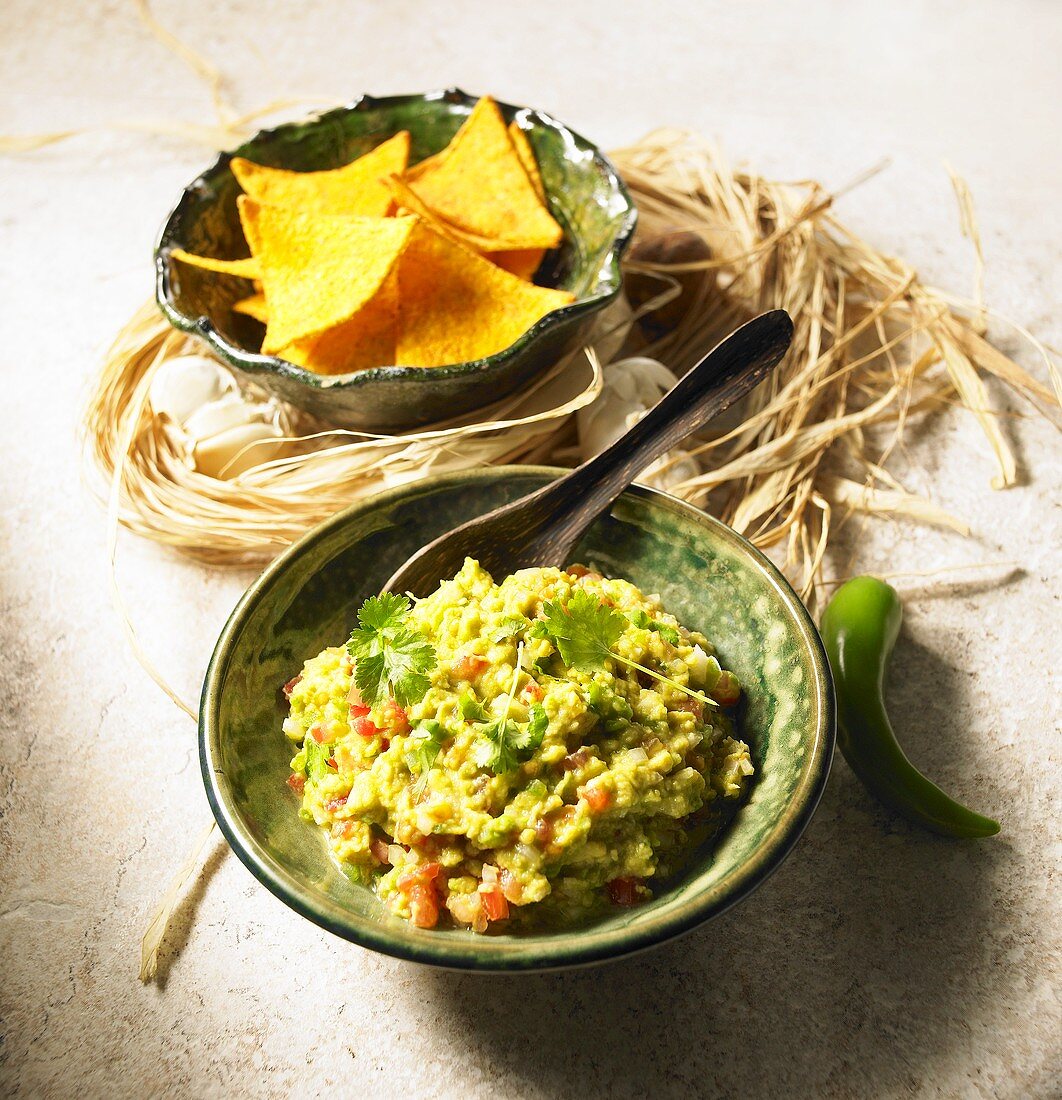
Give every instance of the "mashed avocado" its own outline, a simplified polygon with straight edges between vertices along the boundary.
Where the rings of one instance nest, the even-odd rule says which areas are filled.
[[[521,570],[498,584],[471,558],[457,575],[411,608],[389,637],[405,639],[411,679],[405,686],[368,700],[359,688],[376,658],[364,651],[357,681],[354,656],[341,646],[312,657],[285,690],[291,706],[283,731],[298,746],[288,784],[302,796],[302,816],[325,830],[334,856],[349,876],[374,888],[396,913],[426,928],[442,921],[483,931],[496,920],[504,927],[572,921],[650,897],[652,880],[675,872],[694,829],[698,840],[719,827],[744,792],[753,769],[747,746],[736,737],[725,707],[737,702],[740,689],[733,674],[720,669],[707,638],[686,629],[632,584],[578,567]]]

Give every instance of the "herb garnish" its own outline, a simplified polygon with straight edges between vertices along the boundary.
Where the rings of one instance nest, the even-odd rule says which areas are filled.
[[[380,596],[367,599],[358,612],[359,627],[354,629],[347,644],[348,651],[355,661],[355,682],[365,702],[371,706],[380,705],[392,694],[400,706],[406,707],[420,701],[431,687],[427,675],[436,665],[435,650],[418,629],[409,622],[410,600],[405,596],[386,593]]]
[[[567,603],[562,605],[559,601],[548,601],[543,606],[545,617],[535,626],[554,643],[566,665],[585,671],[603,670],[605,661],[609,658],[646,674],[656,680],[667,684],[707,705],[718,706],[714,700],[681,684],[657,671],[616,653],[613,647],[625,630],[628,621],[623,614],[597,600],[584,589],[579,589]]]
[[[522,726],[509,718],[510,707],[520,677],[523,652],[523,643],[517,646],[517,658],[512,683],[506,698],[505,713],[500,717],[480,725],[478,729],[479,739],[474,748],[474,759],[479,766],[490,769],[497,775],[506,774],[527,760],[541,744],[548,726],[548,717],[544,708],[539,703],[530,707],[528,724]],[[461,697],[460,705],[463,714],[479,713],[486,717],[486,711],[467,693]]]
[[[503,618],[493,637],[494,642],[499,643],[515,637],[526,630],[530,622],[523,616],[515,615]]]
[[[428,773],[434,766],[445,742],[448,738],[448,733],[438,721],[428,719],[421,722],[410,733],[405,753],[405,761],[411,772],[416,772],[419,777],[413,789],[418,798],[427,787]]]
[[[481,739],[476,746],[475,759],[480,766],[490,768],[497,776],[511,771],[527,760],[542,743],[548,724],[548,716],[541,704],[535,704],[530,709],[528,722],[524,727],[509,718],[496,719],[481,727],[479,732]]]

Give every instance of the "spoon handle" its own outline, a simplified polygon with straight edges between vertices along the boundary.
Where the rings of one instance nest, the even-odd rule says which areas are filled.
[[[793,324],[785,310],[773,310],[754,318],[726,338],[680,380],[652,409],[610,446],[565,477],[542,490],[543,504],[548,496],[552,516],[564,518],[555,523],[551,539],[562,558],[592,518],[611,505],[645,468],[684,440],[756,386],[784,355],[792,338]]]

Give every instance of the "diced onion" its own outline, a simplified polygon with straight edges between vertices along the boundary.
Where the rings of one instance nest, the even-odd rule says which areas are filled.
[[[648,754],[644,748],[640,747],[636,747],[627,750],[622,754],[624,763],[631,765],[635,765],[647,763],[649,759]]]
[[[515,844],[515,852],[533,868],[539,867],[542,861],[542,855],[536,848],[522,843]]]
[[[397,844],[392,844],[388,846],[388,861],[392,867],[400,865],[404,859],[406,852],[404,848]]]
[[[484,863],[482,870],[482,881],[485,883],[494,883],[499,881],[499,875],[498,868],[494,865]]]

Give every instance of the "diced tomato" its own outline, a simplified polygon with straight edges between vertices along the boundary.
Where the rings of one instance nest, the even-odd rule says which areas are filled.
[[[489,666],[489,660],[477,655],[465,655],[452,665],[451,670],[452,674],[457,680],[470,681],[475,679],[483,673]]]
[[[403,892],[410,892],[416,885],[430,883],[437,878],[441,870],[441,865],[436,862],[430,862],[417,867],[399,877],[396,887]]]
[[[693,714],[698,721],[703,718],[704,706],[702,700],[692,697],[687,697],[681,705],[681,709],[685,710]]]
[[[587,575],[591,572],[587,567],[578,563],[576,563],[569,566],[566,571],[569,575],[577,578],[581,578]]]
[[[353,837],[356,827],[354,821],[341,821],[333,823],[331,830],[331,835],[335,838],[349,839]]]
[[[408,733],[410,728],[409,718],[405,710],[394,700],[389,700],[382,705],[380,716],[384,727],[396,735]]]
[[[329,739],[325,729],[319,724],[315,724],[309,731],[310,736],[319,744],[324,743]]]
[[[536,823],[534,831],[537,843],[544,848],[548,846],[552,841],[554,833],[554,828],[552,822],[546,818],[542,818]]]
[[[359,735],[366,738],[370,738],[374,737],[380,733],[380,729],[367,717],[362,716],[354,719],[352,726],[354,732]]]
[[[282,692],[289,701],[295,688],[302,681],[302,673],[298,674],[283,685]]]
[[[383,752],[387,751],[390,745],[390,740],[387,738],[381,738],[380,751]]]
[[[620,877],[610,881],[606,887],[610,898],[613,903],[620,906],[632,906],[639,901],[638,887],[641,881],[632,877]]]
[[[381,838],[374,838],[370,843],[370,851],[374,858],[380,863],[386,865],[390,865],[389,844]]]
[[[346,804],[347,796],[345,795],[340,797],[328,800],[325,804],[325,809],[330,812],[334,812],[341,808]]]
[[[437,894],[432,884],[423,885],[419,884],[410,889],[410,900],[411,922],[416,926],[422,928],[432,928],[436,925],[439,915],[439,908]]]
[[[741,687],[737,677],[727,671],[723,671],[715,687],[710,693],[712,698],[722,706],[731,706],[737,703],[741,694]]]
[[[370,713],[371,708],[362,704],[352,703],[348,707],[350,716],[353,719],[357,719],[365,716]]]
[[[524,687],[522,694],[534,702],[540,702],[545,694],[545,690],[536,681],[532,680]]]
[[[598,785],[588,785],[580,790],[580,795],[587,803],[591,813],[598,814],[604,812],[612,802],[612,795],[609,790]]]
[[[325,760],[326,766],[333,770],[338,770],[338,766],[336,761],[334,757],[330,757]]]
[[[496,883],[489,884],[483,883],[477,888],[483,903],[484,912],[490,922],[507,919],[509,915],[509,906],[500,885]]]
[[[287,784],[292,790],[301,795],[303,793],[305,784],[305,776],[300,773],[292,773],[286,780]]]

